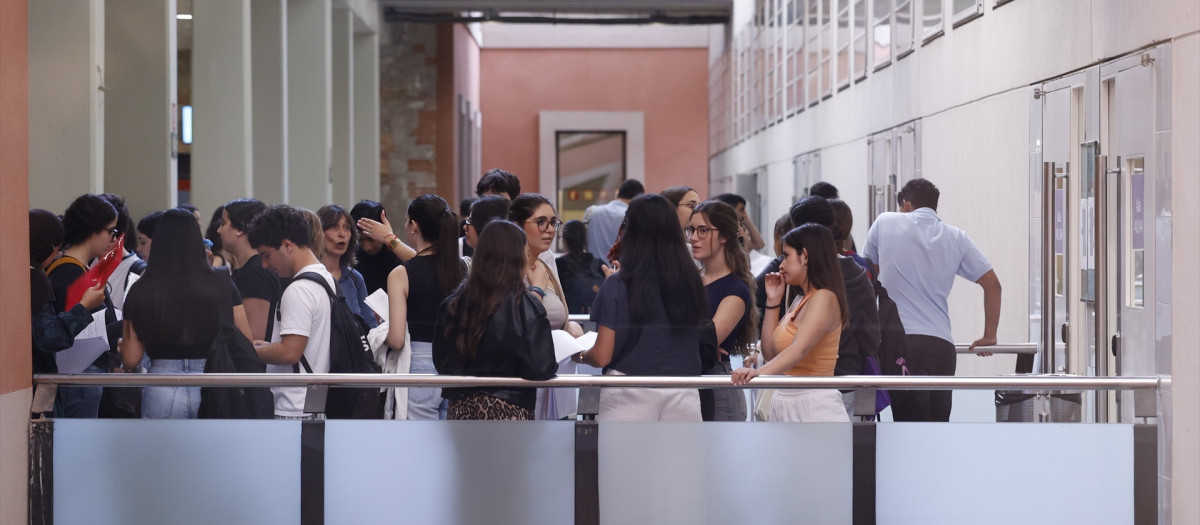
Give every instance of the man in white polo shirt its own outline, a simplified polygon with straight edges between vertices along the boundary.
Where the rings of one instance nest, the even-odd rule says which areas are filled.
[[[1001,285],[989,261],[962,230],[944,223],[936,213],[940,191],[926,179],[914,179],[905,184],[897,196],[903,213],[884,213],[877,218],[869,230],[862,255],[878,267],[878,279],[895,302],[906,333],[905,343],[907,350],[903,365],[911,375],[954,376],[956,367],[956,352],[952,337],[947,298],[957,275],[980,285],[984,292],[985,327],[983,337],[971,344],[971,349],[996,344],[996,335],[1001,303]],[[949,421],[952,391],[897,391],[891,391],[893,415],[896,421]],[[980,351],[981,357],[992,354]]]
[[[330,299],[325,289],[315,282],[297,279],[287,286],[283,292],[278,309],[279,317],[271,342],[258,341],[254,343],[260,359],[267,364],[267,373],[304,373],[304,367],[300,365],[302,356],[314,373],[328,373],[330,365],[329,351],[331,318]],[[305,210],[278,204],[255,217],[248,227],[250,244],[260,253],[263,265],[285,279],[307,272],[315,273],[326,279],[332,289],[336,289],[337,283],[311,250],[311,223]],[[309,419],[323,415],[305,413],[306,388],[302,387],[273,388],[276,419]]]

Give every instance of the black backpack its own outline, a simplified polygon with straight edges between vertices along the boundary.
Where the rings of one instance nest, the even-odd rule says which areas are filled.
[[[274,401],[272,391],[267,387],[202,387],[198,418],[205,419],[272,419],[274,415]],[[222,308],[218,332],[206,361],[204,373],[264,373],[266,366],[259,358],[253,344],[233,323],[231,311]]]
[[[330,373],[379,374],[382,370],[375,360],[367,336],[369,329],[361,319],[351,311],[344,296],[330,287],[325,278],[314,272],[306,272],[295,276],[293,283],[300,279],[318,283],[325,289],[330,299]],[[328,419],[377,419],[381,417],[379,388],[329,388],[325,413]],[[302,356],[301,361],[294,369],[298,374],[301,364],[308,374],[313,372],[306,358]]]
[[[878,307],[881,340],[879,345],[880,367],[883,374],[888,375],[907,375],[900,360],[907,357],[906,334],[895,303],[889,296],[887,291],[877,279],[874,283]]]

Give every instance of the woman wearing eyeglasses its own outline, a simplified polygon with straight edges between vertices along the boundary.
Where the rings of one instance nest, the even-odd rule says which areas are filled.
[[[579,324],[568,320],[568,308],[562,286],[555,269],[539,256],[549,251],[554,238],[562,224],[550,202],[543,195],[526,193],[516,197],[509,206],[508,220],[522,227],[526,235],[527,264],[525,274],[531,290],[540,297],[552,330],[564,330],[576,338],[584,334]],[[540,389],[535,414],[538,419],[554,419],[573,412],[576,406],[574,389]],[[576,373],[575,363],[567,361],[559,365],[558,373]]]
[[[47,272],[55,300],[55,313],[64,312],[68,289],[72,283],[84,275],[91,261],[103,255],[112,248],[121,233],[118,227],[118,212],[108,201],[98,195],[86,194],[77,198],[67,209],[63,216],[64,235],[63,240],[63,255],[49,265]],[[102,387],[59,387],[56,403],[56,413],[61,417],[97,417]],[[110,357],[116,354],[116,342],[120,336],[120,323],[107,293],[104,294],[105,322],[109,327],[110,353],[103,353],[90,365],[84,369],[83,373],[99,373],[111,371]]]
[[[660,194],[673,204],[680,224],[681,229],[688,225],[693,212],[700,203],[699,194],[691,187],[682,185],[669,187],[663,190]]]
[[[701,264],[701,274],[707,295],[709,308],[706,312],[712,319],[715,326],[719,357],[714,366],[704,371],[705,375],[728,375],[732,372],[730,354],[746,355],[757,338],[758,314],[753,298],[754,278],[749,269],[749,259],[738,243],[740,224],[736,210],[724,202],[713,200],[700,204],[690,218],[690,223],[685,229],[685,235],[691,246],[692,256]],[[701,411],[704,421],[746,421],[746,398],[741,390],[728,389],[700,390]]]

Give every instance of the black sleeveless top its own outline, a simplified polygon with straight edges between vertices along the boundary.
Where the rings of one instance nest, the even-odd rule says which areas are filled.
[[[440,289],[434,262],[434,257],[427,255],[420,255],[404,263],[407,272],[409,283],[409,291],[407,303],[407,317],[408,327],[412,341],[430,342],[434,340],[436,318],[442,301],[450,294],[443,294]]]

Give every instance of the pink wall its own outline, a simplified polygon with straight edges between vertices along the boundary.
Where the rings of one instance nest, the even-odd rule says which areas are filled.
[[[0,247],[0,275],[5,275],[7,283],[0,292],[0,375],[0,395],[31,387],[31,358],[29,282],[25,277],[28,266],[28,129],[27,4],[25,0],[0,0],[0,188],[5,188],[0,194]],[[14,459],[7,456],[4,461]]]
[[[672,185],[685,184],[699,189],[702,195],[708,194],[708,49],[485,49],[481,51],[483,169],[502,167],[520,176],[523,191],[536,191],[539,185],[538,150],[538,111],[642,111],[645,119],[646,190],[655,192]]]

